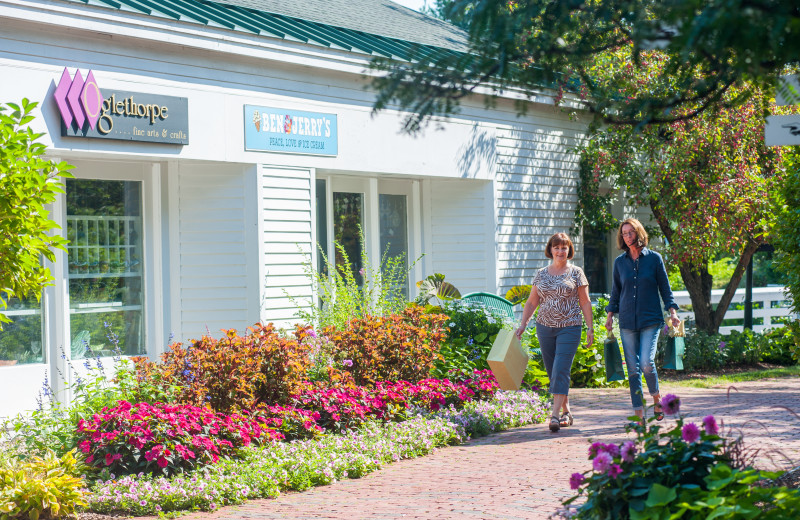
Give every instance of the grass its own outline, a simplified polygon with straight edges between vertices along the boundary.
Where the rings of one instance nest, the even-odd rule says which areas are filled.
[[[699,374],[683,379],[678,379],[672,380],[668,378],[663,378],[663,380],[668,382],[672,386],[677,386],[703,388],[710,388],[715,386],[747,381],[753,381],[772,378],[800,377],[800,365],[792,366],[763,369],[756,369],[746,370],[734,373],[717,375],[705,375]]]

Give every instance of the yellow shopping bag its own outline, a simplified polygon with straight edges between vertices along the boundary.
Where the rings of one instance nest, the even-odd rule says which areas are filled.
[[[488,355],[487,361],[502,390],[519,390],[528,364],[529,356],[522,347],[521,343],[514,330],[508,329],[502,329],[498,334]]]

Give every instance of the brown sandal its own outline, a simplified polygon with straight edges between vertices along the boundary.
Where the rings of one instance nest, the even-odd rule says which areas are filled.
[[[660,403],[656,403],[655,402],[653,411],[655,419],[658,421],[660,421],[664,419],[664,413],[662,407]]]
[[[551,432],[558,432],[561,426],[560,425],[560,421],[559,417],[555,416],[551,416],[550,419],[549,428]]]
[[[560,418],[559,423],[561,427],[565,427],[572,426],[574,418],[571,412],[566,412],[562,414]]]

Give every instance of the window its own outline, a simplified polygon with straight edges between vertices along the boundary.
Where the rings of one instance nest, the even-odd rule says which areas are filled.
[[[124,355],[143,355],[145,351],[144,338],[143,310],[142,205],[142,183],[137,181],[70,179],[66,181],[68,258],[69,315],[70,323],[70,350],[73,360],[97,355],[106,356],[118,353]]]
[[[43,349],[43,331],[42,308],[41,302],[34,297],[23,299],[11,298],[8,302],[8,306],[4,313],[12,322],[3,324],[3,329],[0,333],[0,366],[7,366],[19,364],[42,363],[46,360]]]

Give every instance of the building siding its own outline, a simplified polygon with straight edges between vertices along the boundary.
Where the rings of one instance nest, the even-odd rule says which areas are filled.
[[[297,307],[292,298],[300,304],[310,304],[312,295],[312,290],[307,271],[315,238],[312,214],[314,192],[312,188],[312,171],[307,169],[277,168],[263,166],[261,170],[260,181],[261,193],[259,197],[260,205],[262,264],[261,282],[263,287],[260,303],[262,321],[274,323],[279,326],[288,327],[296,320]]]
[[[577,185],[578,157],[571,150],[581,141],[584,125],[579,121],[566,121],[547,108],[530,111],[527,120],[536,122],[498,126],[496,190],[497,293],[503,295],[515,285],[530,284],[536,270],[549,262],[544,255],[544,248],[549,237],[556,232],[570,232],[573,225]],[[582,264],[579,236],[571,236],[576,245],[576,263]]]
[[[179,242],[177,252],[180,267],[179,282],[179,323],[180,337],[175,339],[189,340],[208,333],[219,337],[221,329],[235,328],[241,331],[248,326],[249,305],[248,288],[248,251],[246,239],[246,223],[245,176],[241,168],[224,165],[191,164],[178,166],[177,222]]]

